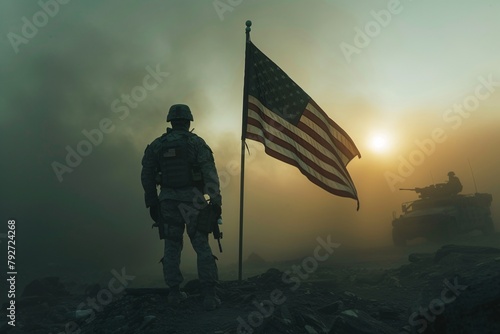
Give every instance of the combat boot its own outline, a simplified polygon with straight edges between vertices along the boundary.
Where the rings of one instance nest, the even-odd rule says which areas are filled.
[[[205,294],[203,303],[204,307],[205,310],[210,311],[215,309],[221,304],[221,300],[218,297],[214,286],[210,286],[205,289]]]
[[[167,299],[168,304],[173,305],[178,305],[179,303],[187,298],[187,294],[184,292],[180,291],[180,289],[178,285],[170,287],[170,290]]]

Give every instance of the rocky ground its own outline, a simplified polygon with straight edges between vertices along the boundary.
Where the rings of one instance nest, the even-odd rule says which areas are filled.
[[[241,281],[222,281],[218,289],[222,304],[220,308],[209,312],[203,310],[201,292],[196,279],[183,286],[190,297],[177,307],[169,307],[166,302],[167,289],[153,288],[119,289],[118,284],[109,286],[88,285],[83,293],[75,293],[67,282],[62,282],[56,277],[38,279],[27,285],[17,303],[16,327],[9,326],[3,321],[0,330],[9,334],[24,333],[194,333],[368,333],[500,333],[500,247],[471,245],[464,242],[460,245],[445,245],[432,252],[421,252],[419,247],[405,249],[406,255],[397,266],[390,267],[376,262],[326,262],[316,266],[311,262],[300,261],[277,268],[269,268],[260,274]],[[357,253],[357,260],[377,257],[377,252]],[[498,242],[498,234],[489,238],[494,243]]]

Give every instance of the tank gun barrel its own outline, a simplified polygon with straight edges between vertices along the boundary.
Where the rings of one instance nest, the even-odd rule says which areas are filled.
[[[413,191],[417,191],[417,188],[399,188],[399,190],[404,190]]]

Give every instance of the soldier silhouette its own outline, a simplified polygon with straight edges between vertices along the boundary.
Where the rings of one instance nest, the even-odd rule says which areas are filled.
[[[178,288],[184,279],[179,267],[183,245],[183,234],[186,229],[192,245],[197,254],[197,266],[199,279],[204,293],[204,307],[208,310],[216,309],[221,300],[217,297],[215,287],[217,283],[218,275],[216,263],[208,242],[208,232],[201,230],[198,215],[201,209],[200,201],[207,205],[204,194],[210,196],[210,201],[220,217],[222,202],[218,175],[211,149],[202,138],[189,131],[190,123],[193,119],[191,111],[187,105],[178,104],[172,105],[167,116],[167,122],[171,122],[172,128],[167,128],[167,132],[157,138],[146,148],[142,161],[141,181],[145,192],[146,207],[150,209],[151,217],[159,228],[160,238],[165,240],[164,256],[162,260],[164,279],[170,290],[167,300],[171,304],[178,304],[188,296]],[[157,184],[162,187],[158,197]],[[193,205],[197,200],[199,205]]]

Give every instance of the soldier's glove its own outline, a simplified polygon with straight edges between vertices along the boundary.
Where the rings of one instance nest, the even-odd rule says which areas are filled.
[[[153,221],[154,221],[157,223],[159,222],[160,216],[160,206],[158,205],[152,205],[154,206],[150,206],[149,211],[150,209],[150,215]]]

